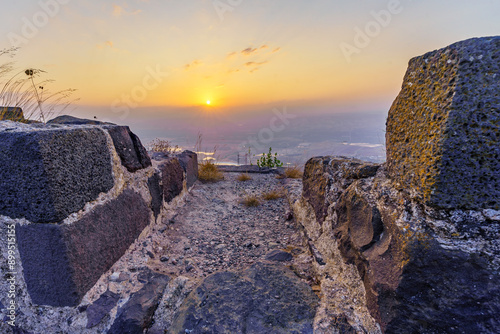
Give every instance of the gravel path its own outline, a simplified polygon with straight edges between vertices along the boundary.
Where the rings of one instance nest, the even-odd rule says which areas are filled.
[[[202,278],[218,270],[233,269],[247,266],[264,257],[270,251],[276,249],[286,250],[295,255],[303,253],[301,237],[292,220],[287,198],[267,201],[261,198],[264,193],[274,190],[283,191],[286,180],[278,180],[274,174],[252,174],[249,181],[237,181],[238,173],[224,173],[225,180],[215,183],[198,183],[192,188],[183,205],[167,215],[163,227],[163,240],[157,240],[158,244],[163,244],[163,253],[157,261],[161,271],[173,276],[181,275],[194,278]],[[240,202],[248,195],[258,196],[261,204],[256,207],[247,207]]]

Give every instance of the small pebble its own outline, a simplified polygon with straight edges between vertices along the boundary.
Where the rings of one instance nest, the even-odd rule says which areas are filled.
[[[109,280],[115,282],[117,282],[119,278],[120,274],[119,272],[114,272],[113,274],[109,276]]]

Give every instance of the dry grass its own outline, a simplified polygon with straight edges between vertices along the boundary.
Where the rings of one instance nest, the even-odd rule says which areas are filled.
[[[237,178],[237,180],[242,182],[251,180],[252,179],[250,175],[247,173],[244,173],[240,174]]]
[[[303,174],[299,166],[292,166],[294,167],[289,167],[285,169],[284,173],[279,175],[278,178],[282,179],[287,178],[297,179],[302,178]]]
[[[156,138],[151,143],[151,151],[156,152],[161,152],[167,154],[165,155],[170,155],[174,153],[179,150],[179,149],[178,145],[172,146],[170,142],[167,140],[160,139]]]
[[[216,182],[224,179],[224,178],[223,174],[213,162],[209,160],[206,160],[199,164],[198,169],[198,178],[203,182]]]
[[[254,195],[248,195],[240,202],[247,207],[256,207],[260,205],[260,202],[258,198]]]
[[[264,200],[276,200],[280,198],[284,197],[284,195],[283,191],[273,190],[271,191],[269,191],[263,194],[262,196]]]

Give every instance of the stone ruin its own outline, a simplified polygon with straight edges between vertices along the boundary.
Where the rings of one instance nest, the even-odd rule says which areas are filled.
[[[324,314],[315,327],[316,333],[330,333],[336,330],[335,319],[347,318],[354,332],[421,333],[496,333],[500,327],[500,124],[500,36],[466,40],[412,59],[399,94],[389,111],[386,136],[387,163],[379,165],[342,157],[316,157],[308,161],[305,168],[302,197],[293,202],[297,219],[304,228],[310,246],[317,259],[316,270],[322,286],[322,300],[318,313]],[[336,293],[343,286],[344,294]]]
[[[153,165],[149,156],[139,139],[128,127],[83,120],[65,116],[54,120],[45,126],[39,124],[31,125],[8,121],[0,123],[0,215],[16,224],[16,236],[22,270],[29,294],[34,304],[62,307],[78,305],[82,298],[104,273],[119,259],[142,232],[161,215],[165,206],[193,184],[197,177],[197,157],[193,152],[187,151],[174,157],[163,157]],[[7,250],[2,248],[5,258]]]
[[[390,109],[387,121],[387,170],[398,189],[408,191],[411,195],[432,206],[451,209],[455,208],[468,209],[500,209],[500,38],[493,37],[466,40],[410,60],[401,91]]]

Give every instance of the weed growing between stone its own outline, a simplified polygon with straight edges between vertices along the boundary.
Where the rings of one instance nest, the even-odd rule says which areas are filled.
[[[247,207],[256,207],[260,205],[260,202],[256,195],[247,195],[246,197],[242,199],[241,203]]]
[[[240,174],[237,178],[237,180],[243,182],[248,181],[252,179],[250,175],[247,173],[244,173]]]
[[[38,79],[46,72],[42,70],[30,68],[12,74],[15,70],[13,62],[8,62],[0,65],[0,79],[4,76],[9,77],[5,82],[0,81],[0,104],[6,107],[17,107],[22,109],[24,118],[17,120],[24,123],[28,120],[40,121],[44,123],[52,116],[56,116],[64,111],[74,102],[79,99],[71,99],[75,89],[67,89],[54,92],[50,90],[49,85],[55,80],[47,79]],[[0,49],[0,56],[5,55],[13,57],[19,48]],[[0,116],[4,115],[7,110],[0,110]]]
[[[292,166],[294,167],[289,167],[285,169],[284,173],[279,175],[278,176],[277,178],[281,179],[290,178],[294,179],[298,179],[302,178],[303,174],[299,166]]]
[[[203,160],[198,166],[198,177],[201,182],[216,182],[224,179],[224,175],[218,168],[216,164],[217,157],[216,153],[217,149],[217,145],[213,149],[213,153],[208,154],[212,156],[208,158],[206,156]],[[198,133],[197,141],[194,148],[196,153],[199,154],[203,151],[202,148],[203,137],[201,133]]]
[[[272,191],[265,192],[262,196],[263,199],[268,201],[272,200],[276,200],[285,196],[283,192],[278,190],[270,190]]]
[[[199,164],[198,171],[198,178],[203,182],[216,182],[224,179],[223,173],[219,171],[218,167],[215,164],[215,163],[209,160],[206,160]]]

